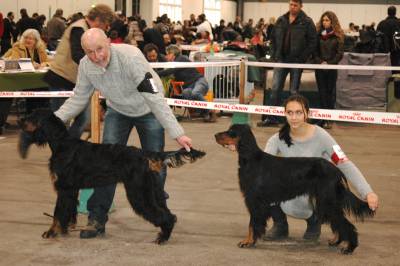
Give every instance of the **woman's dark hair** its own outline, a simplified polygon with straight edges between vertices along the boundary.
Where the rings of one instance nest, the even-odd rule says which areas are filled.
[[[307,99],[303,96],[299,94],[295,94],[293,95],[292,95],[286,99],[283,106],[284,106],[285,112],[287,106],[289,102],[298,102],[302,107],[304,113],[308,115],[309,109],[309,103]],[[294,144],[293,143],[290,134],[290,126],[287,121],[285,119],[285,123],[279,131],[279,139],[281,140],[283,139],[288,146],[289,147]]]
[[[156,54],[159,54],[159,50],[157,46],[156,45],[152,43],[149,43],[145,45],[143,49],[143,53],[147,58],[147,53],[148,53],[154,50],[158,53]]]

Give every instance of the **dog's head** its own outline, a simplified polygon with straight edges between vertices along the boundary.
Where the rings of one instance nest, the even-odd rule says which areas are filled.
[[[215,135],[216,142],[224,147],[228,148],[232,151],[237,151],[239,144],[243,142],[242,139],[247,137],[245,136],[248,136],[254,138],[250,128],[247,124],[234,124],[226,131],[220,132],[216,134]]]
[[[26,158],[29,147],[33,144],[43,146],[49,142],[50,138],[56,138],[68,134],[66,128],[62,121],[54,115],[52,111],[48,109],[38,109],[28,116],[18,121],[21,130],[18,147],[21,158]]]

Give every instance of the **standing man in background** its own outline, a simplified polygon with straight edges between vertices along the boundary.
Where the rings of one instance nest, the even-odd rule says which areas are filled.
[[[57,9],[55,13],[51,19],[49,20],[47,24],[48,40],[47,48],[51,51],[55,51],[57,47],[59,39],[61,39],[62,36],[66,28],[66,25],[64,20],[63,19],[63,10],[61,9]]]
[[[7,52],[12,46],[12,41],[16,42],[17,38],[16,29],[16,25],[14,21],[14,13],[12,12],[8,12],[7,17],[3,19],[4,28],[3,37],[2,35],[1,40],[0,47],[1,45],[0,52],[0,56],[1,56]]]
[[[317,41],[317,35],[316,28],[312,19],[302,10],[303,4],[303,0],[289,0],[289,11],[285,14],[279,17],[273,29],[271,38],[272,52],[272,57],[275,62],[282,63],[305,63],[316,49]],[[294,68],[274,68],[272,89],[270,97],[270,101],[268,105],[279,106],[282,104],[282,91],[288,74],[290,74],[290,85],[289,90],[291,95],[298,93],[301,81],[302,69]],[[260,127],[280,124],[276,116],[267,116],[264,120],[256,124]]]
[[[81,38],[84,32],[91,28],[99,28],[106,32],[114,18],[114,13],[109,6],[103,4],[99,4],[90,9],[86,17],[76,21],[69,26],[65,31],[57,47],[56,54],[44,79],[49,85],[49,91],[72,91],[76,83],[79,63],[85,54],[81,45]],[[90,117],[90,111],[88,107],[83,112],[76,117],[69,130],[71,135],[79,139]],[[55,111],[65,102],[65,98],[51,98],[50,105],[52,110]]]

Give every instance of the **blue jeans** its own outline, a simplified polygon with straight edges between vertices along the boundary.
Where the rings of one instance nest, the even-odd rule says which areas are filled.
[[[162,126],[152,113],[150,113],[140,117],[129,117],[119,113],[108,106],[106,113],[104,125],[103,139],[103,143],[108,144],[117,144],[126,145],[131,131],[135,127],[138,133],[141,145],[144,150],[151,151],[163,151],[165,142],[164,139],[164,129]],[[95,220],[101,224],[105,224],[108,219],[107,213],[112,203],[115,194],[116,184],[113,184],[108,186],[94,188],[94,192],[88,201],[87,206],[89,213],[89,220]],[[165,166],[161,172],[159,181],[163,188],[165,183],[166,175],[166,169]]]
[[[204,96],[208,93],[209,87],[207,80],[203,77],[201,77],[192,84],[182,90],[182,95],[184,99],[199,101],[205,101],[205,100]],[[207,109],[202,109],[201,108],[200,113],[204,114],[209,112],[209,110]]]
[[[72,137],[79,138],[80,138],[90,120],[91,115],[90,111],[90,104],[76,117],[75,117],[74,121],[70,127],[69,129],[69,133]],[[66,100],[66,98],[51,98],[50,101],[50,107],[53,112],[57,111],[64,103]],[[49,91],[70,91],[69,89],[61,88],[49,87]]]
[[[273,74],[273,78],[271,94],[268,105],[275,106],[281,106],[283,102],[282,96],[282,92],[285,84],[286,79],[288,74],[290,74],[290,82],[289,91],[291,95],[298,93],[301,81],[302,69],[277,68],[275,68]],[[274,116],[269,116],[269,114],[266,118],[273,121],[279,121],[278,117]]]
[[[271,94],[270,105],[277,106],[282,105],[282,93],[285,83],[288,74],[290,73],[290,84],[289,89],[290,95],[298,93],[300,85],[302,73],[302,69],[277,68],[275,68],[273,74],[273,78],[272,89]]]

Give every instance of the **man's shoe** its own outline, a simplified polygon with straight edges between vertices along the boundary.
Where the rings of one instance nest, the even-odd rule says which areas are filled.
[[[105,232],[105,225],[103,225],[94,220],[90,220],[87,225],[86,228],[80,231],[80,238],[85,239],[96,238],[94,237],[100,236],[104,236]]]
[[[285,223],[274,223],[273,227],[268,231],[266,233],[263,239],[267,241],[270,240],[280,240],[288,238],[288,224],[287,222]]]
[[[307,221],[307,227],[306,231],[303,236],[303,239],[308,240],[315,241],[319,239],[321,232],[321,223],[319,222],[315,213],[313,213],[313,215],[305,221]]]
[[[262,121],[257,123],[257,126],[260,127],[264,127],[275,126],[279,125],[279,121],[275,119],[267,118]]]

